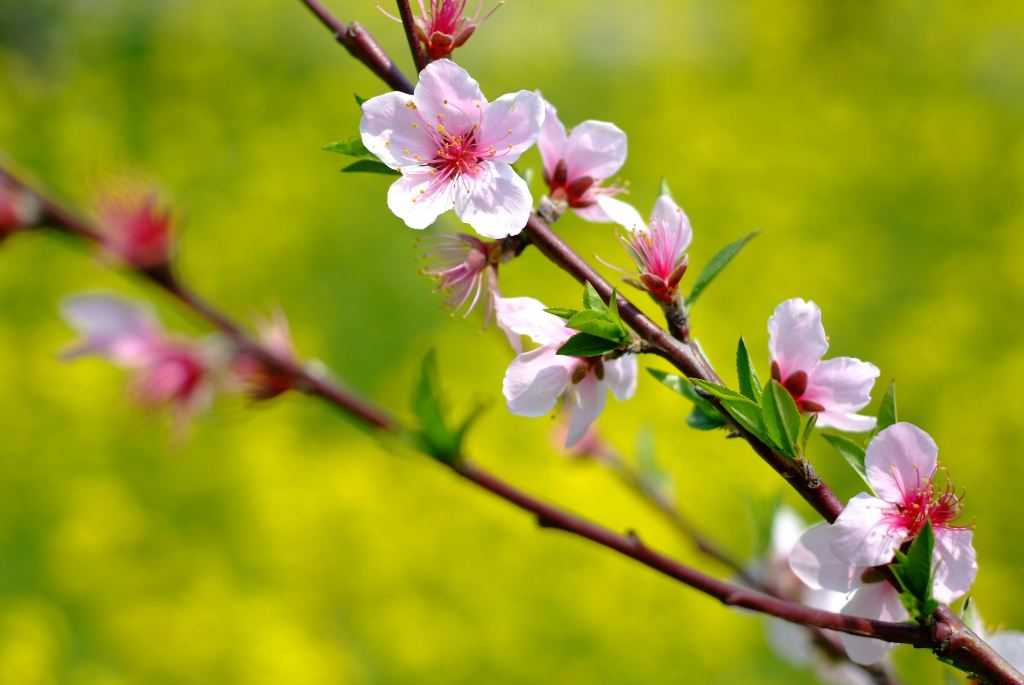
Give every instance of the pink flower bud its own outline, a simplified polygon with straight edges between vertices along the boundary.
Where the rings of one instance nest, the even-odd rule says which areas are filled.
[[[499,2],[484,14],[485,2],[478,2],[476,13],[472,16],[466,16],[465,11],[469,0],[430,0],[429,7],[419,0],[420,16],[415,19],[416,34],[431,60],[448,58],[455,49],[465,44],[473,34],[478,26],[488,19],[503,3]]]
[[[18,230],[34,225],[40,220],[41,206],[37,197],[32,193],[0,179],[0,240]]]
[[[245,392],[255,400],[267,400],[272,399],[294,388],[296,383],[294,375],[283,370],[270,363],[262,356],[247,350],[240,350],[232,362],[232,372],[240,382]],[[282,360],[292,362],[296,361],[288,321],[282,312],[278,311],[267,321],[261,323],[258,327],[260,341],[265,348]]]
[[[170,212],[160,207],[155,193],[139,194],[131,191],[122,196],[105,198],[100,205],[100,222],[105,228],[103,248],[107,254],[122,264],[141,269],[151,269],[166,265],[170,261],[172,245],[172,219]]]

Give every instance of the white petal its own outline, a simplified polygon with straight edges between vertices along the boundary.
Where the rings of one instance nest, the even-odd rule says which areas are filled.
[[[528,297],[504,298],[498,297],[495,301],[495,314],[500,326],[518,335],[527,335],[540,345],[561,344],[576,332],[567,328],[563,319],[545,311],[545,305],[536,299]]]
[[[571,387],[566,399],[565,408],[569,414],[568,425],[568,430],[565,447],[570,448],[584,436],[593,422],[600,414],[605,404],[607,394],[603,383],[599,382],[591,372],[579,383]]]
[[[508,367],[503,382],[503,391],[509,410],[516,415],[534,417],[543,416],[551,411],[569,383],[571,364],[576,361],[569,357],[561,357],[556,354],[557,346],[546,346],[517,356]]]
[[[633,232],[646,230],[646,225],[640,213],[633,207],[627,203],[605,195],[600,195],[596,201],[605,214],[614,222]]]
[[[440,126],[453,136],[466,134],[475,126],[481,125],[484,111],[488,103],[484,97],[478,83],[466,71],[450,60],[443,59],[432,62],[421,72],[414,94],[415,102],[425,122],[436,128]]]
[[[455,209],[460,218],[474,228],[476,232],[488,238],[497,239],[520,233],[525,226],[532,211],[532,197],[525,181],[517,175],[510,165],[503,162],[482,162],[480,168],[479,175],[455,191]]]
[[[888,582],[878,582],[860,587],[841,613],[848,615],[893,622],[905,621],[908,616],[900,601],[896,591]],[[891,648],[896,645],[884,641],[841,633],[839,638],[851,660],[862,665],[870,665],[880,662]]]
[[[828,590],[836,592],[847,592],[855,587],[864,568],[852,565],[836,556],[831,547],[836,536],[836,530],[830,525],[823,523],[810,528],[802,535],[794,546],[789,556],[789,565],[794,574],[807,586],[816,590]]]
[[[673,253],[680,254],[688,248],[692,240],[692,228],[686,214],[668,194],[662,194],[657,200],[651,215],[649,224],[653,230],[655,226],[675,237]]]
[[[434,157],[437,148],[432,135],[415,105],[413,96],[398,92],[391,92],[367,100],[362,106],[363,115],[360,124],[361,139],[365,147],[393,170],[403,166],[413,166],[423,164]]]
[[[862,493],[851,499],[832,526],[837,531],[832,544],[832,550],[839,559],[844,560],[853,565],[870,567],[889,563],[893,558],[897,549],[907,538],[907,531],[899,526],[894,526],[885,517],[893,511],[893,504],[864,493]]]
[[[604,381],[615,397],[620,400],[628,400],[634,395],[637,386],[638,366],[636,356],[632,354],[625,354],[617,359],[604,362]]]
[[[537,141],[545,117],[543,102],[536,93],[524,90],[502,96],[487,106],[480,135],[480,144],[485,148],[493,148],[494,152],[491,159],[512,164]]]
[[[972,543],[973,533],[970,529],[942,527],[935,530],[936,545],[934,552],[934,568],[933,595],[938,602],[948,604],[966,593],[974,582],[978,568],[975,551]]]
[[[872,430],[877,422],[876,417],[861,415],[857,413],[826,410],[817,414],[816,428],[832,428],[847,432],[864,432]]]
[[[569,181],[588,176],[598,182],[610,177],[619,171],[627,157],[627,136],[619,127],[607,122],[588,120],[576,126],[570,133],[564,151]]]
[[[1008,661],[1019,671],[1024,671],[1024,633],[1013,631],[1002,631],[991,636],[988,641],[991,647],[997,651],[1002,657]]]
[[[773,559],[787,560],[800,539],[807,527],[803,520],[798,516],[794,510],[786,506],[780,506],[777,510],[772,521],[770,546]]]
[[[809,372],[827,351],[828,343],[822,323],[820,308],[812,302],[794,298],[782,303],[776,308],[768,323],[769,345],[772,360],[778,363],[784,379],[794,372],[801,371]]]
[[[862,409],[870,402],[872,389],[880,373],[879,369],[873,364],[849,357],[839,357],[819,363],[810,373],[808,387],[803,397],[822,405],[828,411],[847,414],[852,414]]]
[[[931,436],[913,424],[901,422],[883,429],[869,444],[866,453],[865,464],[868,480],[877,494],[888,502],[902,503],[904,494],[915,491],[930,481],[936,469],[938,448]]]
[[[559,161],[563,159],[565,146],[567,139],[565,127],[559,119],[555,107],[545,100],[545,119],[537,143],[547,177],[551,178]]]
[[[387,201],[389,209],[409,227],[415,229],[424,229],[433,224],[442,213],[452,209],[454,188],[448,183],[438,184],[434,170],[424,167],[406,167],[403,171],[403,176],[394,182],[389,188]]]
[[[587,221],[597,223],[608,223],[614,221],[604,210],[598,200],[602,196],[595,193],[593,202],[587,206],[571,208],[576,215]]]

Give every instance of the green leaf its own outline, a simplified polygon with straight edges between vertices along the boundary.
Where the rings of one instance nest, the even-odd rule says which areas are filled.
[[[590,283],[586,282],[583,298],[583,309],[605,312],[608,308],[601,297]]]
[[[798,456],[797,446],[801,423],[800,414],[795,402],[787,390],[776,381],[772,380],[765,388],[761,398],[762,417],[767,435],[776,446],[785,454],[792,457]]]
[[[890,567],[904,592],[901,597],[908,610],[917,621],[925,620],[938,605],[932,598],[932,583],[933,573],[932,562],[935,540],[930,520],[913,541],[907,553],[897,552],[895,561]]]
[[[802,435],[800,439],[800,445],[799,454],[803,455],[806,454],[806,447],[810,437],[812,434],[817,424],[818,418],[818,414],[811,414],[805,423]]]
[[[586,333],[578,333],[571,338],[557,350],[557,354],[565,356],[586,357],[597,357],[616,350],[620,347],[620,343]]]
[[[739,385],[741,393],[755,402],[760,401],[761,387],[760,381],[752,364],[749,355],[744,339],[741,337],[738,344],[737,353],[737,372]]]
[[[738,396],[734,398],[721,399],[722,406],[731,417],[746,430],[763,442],[769,442],[760,406],[745,397]]]
[[[580,311],[578,310],[563,308],[548,308],[544,311],[566,320],[570,319]]]
[[[600,312],[592,310],[578,312],[567,321],[567,327],[621,344],[629,340],[629,334],[622,324],[612,319],[609,312]]]
[[[362,107],[362,106],[367,100],[356,93],[354,93],[354,98],[357,105],[357,106]]]
[[[377,159],[364,145],[360,137],[354,137],[345,141],[337,141],[324,146],[323,150],[356,158],[371,159],[375,160]]]
[[[672,199],[672,193],[668,183],[667,178],[663,177],[660,182],[660,195],[666,195]]]
[[[689,380],[678,375],[668,373],[648,367],[649,374],[666,387],[691,401],[695,406],[687,418],[687,424],[691,427],[698,430],[712,430],[726,426],[726,422],[721,413],[706,399],[698,394]]]
[[[875,431],[876,434],[882,430],[898,422],[895,388],[895,382],[891,382],[884,397],[880,406]]]
[[[843,436],[830,434],[822,434],[822,437],[831,444],[836,451],[840,454],[868,487],[873,491],[866,475],[865,460],[865,449],[851,440]]]
[[[342,173],[371,173],[394,176],[400,176],[399,172],[374,159],[361,159],[341,169]]]
[[[688,379],[692,384],[705,393],[719,399],[745,400],[749,402],[749,398],[727,387],[699,379]]]
[[[698,277],[689,295],[686,299],[689,306],[693,305],[708,286],[740,251],[746,244],[756,236],[758,232],[752,232],[744,237],[722,248],[708,263]]]
[[[420,377],[415,387],[412,402],[412,410],[419,424],[412,436],[416,448],[445,463],[452,463],[460,457],[463,441],[468,431],[484,409],[484,405],[479,405],[462,420],[454,431],[448,428],[445,418],[444,403],[441,392],[436,352],[432,349],[425,357],[421,367]]]

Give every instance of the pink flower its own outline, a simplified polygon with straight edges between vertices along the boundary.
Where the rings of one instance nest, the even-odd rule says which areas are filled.
[[[66,360],[88,355],[104,357],[115,364],[135,371],[135,391],[139,401],[148,406],[170,405],[180,423],[211,403],[213,395],[211,350],[203,349],[199,344],[173,339],[164,333],[155,317],[148,309],[118,298],[104,295],[82,295],[67,299],[62,306],[63,317],[84,339],[63,355]]]
[[[537,142],[544,166],[544,178],[551,192],[551,200],[574,209],[578,215],[587,220],[597,222],[613,221],[598,201],[601,197],[613,205],[623,204],[610,196],[623,192],[620,187],[601,187],[602,183],[620,170],[627,158],[627,138],[625,133],[614,124],[592,120],[584,121],[567,133],[553,106],[542,99],[545,109],[544,124]]]
[[[569,415],[566,448],[572,447],[586,434],[587,430],[603,409],[608,389],[620,400],[629,399],[635,392],[637,381],[637,363],[634,355],[628,354],[609,360],[598,357],[581,358],[558,355],[557,350],[577,332],[566,327],[562,319],[546,312],[543,304],[532,298],[499,298],[496,304],[499,326],[518,336],[528,336],[541,347],[518,355],[509,366],[503,379],[503,393],[510,411],[518,416],[539,417],[550,413],[560,399],[564,399],[564,406]]]
[[[232,370],[235,376],[241,383],[244,390],[255,400],[267,400],[272,399],[296,387],[294,375],[267,363],[264,357],[246,350],[240,350],[232,362]],[[276,310],[270,319],[260,322],[257,326],[259,340],[262,346],[283,361],[297,363],[288,321],[283,312]]]
[[[121,196],[109,197],[102,201],[100,207],[100,221],[104,228],[103,247],[108,254],[121,263],[135,268],[146,269],[166,265],[170,258],[172,245],[172,219],[169,212],[160,208],[156,194],[151,192],[144,194],[129,191]]]
[[[526,91],[508,94],[489,104],[477,84],[465,70],[447,59],[430,63],[422,72],[413,96],[395,91],[368,100],[362,105],[363,115],[360,127],[364,146],[387,165],[403,174],[390,188],[387,206],[411,228],[422,229],[430,225],[443,213],[453,208],[460,218],[482,235],[495,239],[517,234],[524,228],[532,209],[532,198],[526,183],[510,166],[536,141],[544,117],[542,102],[536,94]]]
[[[908,423],[897,423],[881,431],[868,446],[865,463],[868,481],[877,496],[862,493],[853,498],[834,523],[815,526],[803,535],[790,557],[790,567],[804,583],[813,588],[853,593],[842,613],[885,620],[902,621],[908,617],[896,591],[875,568],[892,562],[898,549],[916,536],[928,521],[932,524],[935,536],[933,595],[938,602],[949,603],[968,591],[975,578],[977,567],[971,529],[952,525],[960,510],[959,500],[949,488],[937,492],[934,483],[938,450],[932,438],[920,428]],[[891,645],[871,639],[842,635],[841,639],[850,657],[859,663],[873,663],[882,657]]]
[[[41,207],[37,197],[33,194],[0,177],[0,240],[20,229],[33,225],[40,219]]]
[[[428,239],[432,248],[428,256],[432,263],[423,273],[438,280],[438,289],[447,294],[447,304],[454,311],[464,310],[466,316],[475,308],[486,288],[485,303],[489,311],[495,293],[496,281],[495,263],[500,253],[500,246],[496,243],[487,243],[467,234],[441,233]]]
[[[870,403],[870,392],[880,372],[875,365],[851,357],[843,357],[821,361],[829,346],[822,323],[821,310],[815,303],[796,298],[784,302],[777,307],[768,323],[772,378],[784,385],[803,412],[818,414],[817,426],[857,432],[868,431],[874,427],[877,419],[855,413]]]
[[[415,25],[417,37],[423,44],[428,56],[433,60],[446,58],[457,48],[466,43],[476,30],[502,3],[498,2],[490,11],[483,15],[484,5],[482,1],[477,5],[476,13],[471,17],[465,15],[467,0],[429,0],[429,9],[422,0],[419,0],[420,16],[415,18]],[[401,20],[385,12],[386,15],[397,21]]]
[[[638,268],[638,280],[626,279],[629,283],[648,292],[658,302],[671,305],[676,299],[679,283],[686,271],[688,263],[687,250],[692,239],[692,230],[688,217],[669,195],[664,194],[657,199],[648,224],[644,225],[638,212],[626,203],[602,198],[598,201],[611,218],[631,232],[622,240]]]

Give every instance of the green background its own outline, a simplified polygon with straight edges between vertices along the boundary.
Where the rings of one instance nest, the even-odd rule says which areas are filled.
[[[0,683],[94,685],[196,683],[798,683],[812,678],[775,660],[765,643],[760,619],[727,610],[634,564],[566,536],[538,531],[530,520],[412,454],[390,452],[323,406],[294,396],[257,408],[228,397],[182,441],[127,400],[124,375],[100,362],[59,363],[54,356],[72,337],[55,312],[66,294],[99,288],[153,300],[171,328],[203,332],[184,312],[63,240],[29,234],[2,245],[0,272]],[[902,415],[932,432],[958,488],[964,488],[982,568],[975,593],[989,622],[1024,628],[1020,595],[1024,348],[1024,5],[1018,2],[617,2],[516,0],[499,11],[458,55],[491,98],[519,88],[541,88],[570,126],[588,117],[614,121],[629,133],[631,200],[646,214],[665,175],[696,228],[690,263],[699,267],[723,244],[756,227],[764,231],[694,310],[695,332],[719,369],[728,371],[737,337],[744,334],[766,376],[765,321],[778,301],[798,295],[820,303],[835,353],[871,360],[899,384]],[[0,1],[0,146],[11,162],[78,207],[88,208],[100,192],[125,179],[155,181],[173,203],[182,227],[181,268],[200,291],[247,321],[278,304],[289,314],[299,350],[324,361],[348,384],[404,416],[420,357],[436,346],[448,392],[459,409],[481,399],[493,405],[469,440],[472,455],[515,483],[617,528],[636,528],[648,542],[718,574],[600,469],[567,463],[552,447],[553,420],[510,417],[500,398],[500,378],[512,354],[497,333],[446,313],[418,269],[418,237],[385,210],[385,177],[339,175],[342,159],[320,150],[326,142],[355,134],[359,113],[352,99],[384,91],[302,8],[290,0]],[[679,506],[742,557],[754,547],[749,504],[781,490],[779,479],[740,444],[685,429],[686,404],[644,376],[636,400],[610,403],[599,424],[614,444],[630,454],[638,430],[649,427],[675,479]],[[579,288],[531,250],[502,274],[506,295],[533,295],[556,307],[575,304]],[[569,216],[557,229],[581,254],[627,263],[611,229]],[[343,18],[363,21],[407,68],[401,32],[367,1],[329,4]],[[816,466],[845,498],[857,492],[856,479],[822,440],[811,442]],[[897,661],[913,682],[935,682],[942,668],[927,655],[901,649]]]

